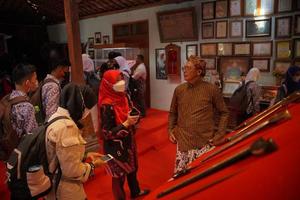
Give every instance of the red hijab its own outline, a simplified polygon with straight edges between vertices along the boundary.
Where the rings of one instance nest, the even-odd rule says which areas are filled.
[[[118,92],[117,92],[113,90],[113,86],[117,81],[118,77],[121,76],[121,72],[118,70],[109,70],[104,73],[104,74],[99,90],[99,97],[98,104],[99,108],[103,105],[112,105],[116,116],[116,120],[117,124],[120,124],[126,121],[128,114],[129,110],[129,106],[127,96],[126,98],[126,93]]]

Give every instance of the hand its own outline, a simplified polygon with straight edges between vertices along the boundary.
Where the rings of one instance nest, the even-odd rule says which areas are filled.
[[[128,115],[127,119],[123,124],[124,126],[128,128],[129,126],[134,125],[138,122],[139,116],[132,116]]]
[[[106,164],[103,160],[99,159],[97,159],[93,161],[92,162],[96,168],[101,166],[105,164]]]
[[[173,133],[169,133],[169,140],[174,144],[178,143],[177,142],[175,137]]]
[[[102,154],[95,152],[88,152],[87,155],[87,159],[89,159],[93,161],[98,159],[103,156]]]

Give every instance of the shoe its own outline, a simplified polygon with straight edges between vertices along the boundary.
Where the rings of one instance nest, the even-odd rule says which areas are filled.
[[[136,198],[146,195],[150,193],[150,190],[148,189],[143,189],[145,190],[141,190],[139,194],[133,195],[130,197],[135,198]]]

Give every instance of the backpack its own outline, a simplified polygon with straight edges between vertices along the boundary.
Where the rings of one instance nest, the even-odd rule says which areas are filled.
[[[48,126],[58,120],[63,119],[69,119],[64,116],[60,116],[53,119],[49,122],[44,123],[43,125],[33,130],[32,133],[27,134],[22,137],[18,147],[14,149],[9,158],[7,162],[8,180],[8,186],[15,199],[37,199],[44,196],[50,192],[52,188],[53,184],[53,174],[49,173],[46,146],[46,131]],[[61,174],[61,170],[58,170],[58,178],[55,182],[57,187],[60,179]],[[59,165],[57,169],[60,169]]]
[[[42,99],[42,87],[47,83],[51,82],[55,83],[60,87],[58,83],[52,79],[50,78],[48,78],[43,81],[42,82],[39,86],[37,90],[31,95],[30,99],[30,103],[34,106],[35,112],[35,114],[36,120],[39,126],[43,125],[44,121],[45,123],[46,114],[44,110]]]
[[[94,92],[96,94],[100,93],[99,92],[100,79],[95,72],[84,72],[86,79],[86,84],[90,86]]]
[[[22,102],[29,102],[28,98],[24,96],[20,96],[10,99],[10,94],[7,94],[0,102],[0,160],[7,160],[10,154],[13,150],[18,144],[20,140],[19,136],[18,136],[16,131],[13,129],[11,121],[11,112],[12,106],[13,106]]]
[[[247,109],[250,104],[251,100],[249,101],[248,102],[247,89],[249,84],[254,81],[250,81],[245,84],[243,81],[243,83],[239,88],[235,90],[230,100],[229,106],[231,111],[239,118],[245,115],[247,111]]]

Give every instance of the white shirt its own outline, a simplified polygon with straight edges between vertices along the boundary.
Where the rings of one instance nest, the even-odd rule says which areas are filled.
[[[94,63],[92,59],[90,58],[88,54],[82,54],[83,67],[83,71],[88,72],[94,71]]]
[[[142,64],[139,64],[137,68],[136,68],[132,77],[137,80],[140,79],[146,80],[147,75],[146,68],[144,63],[140,63]]]

